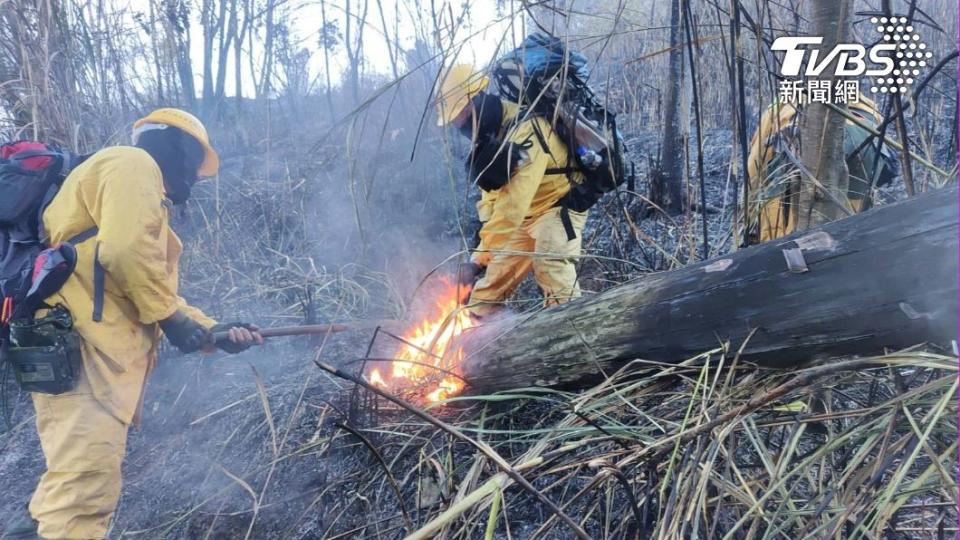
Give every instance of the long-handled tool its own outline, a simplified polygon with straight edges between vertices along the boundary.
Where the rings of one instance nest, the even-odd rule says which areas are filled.
[[[353,330],[359,330],[368,328],[374,326],[384,325],[397,322],[395,321],[361,321],[356,323],[344,324],[326,324],[294,326],[262,328],[258,331],[261,336],[265,338],[310,335],[324,335],[330,333],[338,333]],[[227,331],[213,333],[213,337],[216,342],[222,339],[228,339],[229,335]]]

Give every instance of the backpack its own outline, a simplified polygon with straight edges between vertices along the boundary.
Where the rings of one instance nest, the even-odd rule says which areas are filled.
[[[623,139],[616,126],[616,114],[605,107],[587,83],[589,76],[586,58],[579,52],[568,50],[560,39],[546,33],[538,32],[527,37],[520,46],[497,61],[493,69],[493,76],[501,93],[504,97],[521,105],[522,109],[518,119],[529,113],[548,119],[568,149],[568,162],[565,168],[547,170],[548,174],[566,174],[570,179],[572,172],[581,172],[585,178],[582,183],[572,182],[571,190],[561,203],[566,208],[580,212],[588,210],[606,193],[613,191],[625,182],[632,191],[633,177],[626,174],[623,151]],[[538,134],[541,145],[546,149],[542,135]]]
[[[56,196],[70,171],[88,157],[73,154],[51,145],[33,141],[17,141],[0,144],[0,302],[0,406],[8,428],[12,425],[6,392],[6,379],[11,368],[22,391],[59,394],[73,389],[82,367],[80,337],[73,329],[72,317],[64,305],[48,306],[42,301],[62,288],[76,267],[77,255],[74,245],[96,236],[95,226],[60,244],[48,246],[42,219],[43,213]],[[102,306],[102,287],[99,281],[95,285],[95,319],[98,300]],[[35,312],[42,307],[50,308],[45,316],[35,319]]]
[[[90,230],[56,246],[46,246],[42,218],[43,212],[54,198],[69,172],[86,158],[43,143],[31,141],[18,141],[0,145],[0,296],[2,303],[0,314],[0,332],[12,321],[32,319],[34,311],[40,307],[43,299],[60,289],[76,266],[76,252],[73,245],[94,236],[97,230]],[[6,337],[0,333],[0,339]]]

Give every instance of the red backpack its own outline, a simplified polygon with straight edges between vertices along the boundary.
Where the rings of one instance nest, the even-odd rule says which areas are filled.
[[[56,195],[69,172],[86,158],[40,142],[30,141],[19,141],[0,145],[0,297],[2,301],[0,312],[0,330],[12,320],[31,318],[43,299],[60,289],[76,265],[76,253],[72,245],[95,235],[96,231],[88,231],[58,246],[47,246],[42,220],[43,212]]]

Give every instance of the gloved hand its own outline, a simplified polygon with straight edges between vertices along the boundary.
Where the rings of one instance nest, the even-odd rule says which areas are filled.
[[[473,287],[473,286],[479,278],[485,267],[483,267],[471,261],[471,262],[462,263],[458,266],[456,278],[458,284],[465,287]]]
[[[198,351],[213,340],[208,330],[179,310],[159,323],[168,340],[183,353],[190,353]]]
[[[218,335],[215,344],[219,348],[225,352],[232,354],[236,354],[244,351],[254,344],[263,344],[263,337],[258,333],[259,328],[255,325],[247,323],[237,322],[220,323],[210,329],[213,334],[220,334],[224,336]]]

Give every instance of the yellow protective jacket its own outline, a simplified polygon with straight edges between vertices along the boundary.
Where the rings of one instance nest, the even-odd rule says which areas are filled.
[[[775,178],[784,175],[778,171],[768,171],[777,153],[775,138],[793,125],[797,110],[792,104],[776,102],[767,109],[761,117],[759,125],[750,142],[747,169],[750,200],[749,212],[759,208],[759,216],[750,215],[750,220],[759,219],[759,241],[763,242],[781,237],[793,232],[796,226],[795,205],[791,205],[788,200],[792,193],[772,184]],[[848,104],[851,110],[878,123],[883,120],[874,102],[861,94],[859,103]],[[858,201],[850,201],[856,210],[859,206]],[[781,197],[774,197],[770,193],[783,193]],[[846,125],[852,125],[851,121],[847,120]]]
[[[149,154],[138,148],[120,146],[101,150],[71,172],[57,195],[42,217],[51,245],[67,240],[93,227],[97,227],[97,235],[77,244],[78,260],[76,270],[60,291],[46,300],[50,306],[60,302],[70,310],[83,341],[84,373],[97,400],[112,414],[125,423],[131,422],[137,411],[146,377],[155,363],[157,347],[161,334],[157,323],[180,309],[206,327],[214,326],[215,322],[187,304],[178,294],[178,263],[183,246],[169,225],[168,208],[160,169]],[[95,259],[102,266],[104,290],[101,321],[94,321]]]
[[[547,169],[562,169],[567,167],[568,150],[566,146],[550,125],[547,120],[538,116],[532,116],[517,123],[518,105],[504,101],[503,139],[526,148],[525,153],[509,181],[500,189],[484,193],[478,205],[478,213],[483,224],[479,233],[480,243],[472,256],[472,261],[482,266],[487,266],[494,252],[503,249],[509,239],[525,220],[539,217],[554,207],[571,188],[567,175],[563,173],[547,174]],[[576,182],[582,182],[582,173],[576,172],[571,175]]]

